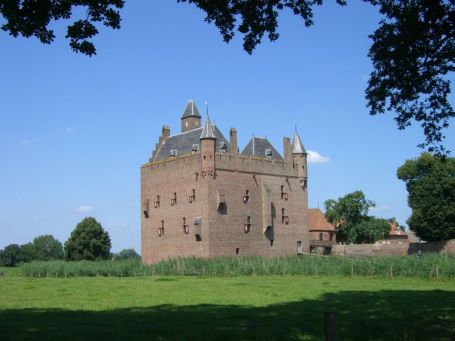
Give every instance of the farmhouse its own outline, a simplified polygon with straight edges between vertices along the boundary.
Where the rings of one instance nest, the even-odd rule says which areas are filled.
[[[163,126],[161,135],[148,162],[141,167],[141,244],[142,258],[145,263],[152,263],[170,257],[182,257],[193,256],[202,257],[248,255],[275,257],[309,252],[309,234],[307,224],[308,204],[307,181],[307,153],[296,130],[292,142],[288,137],[283,138],[283,157],[266,138],[253,137],[240,153],[238,146],[236,128],[231,128],[227,140],[219,128],[211,123],[208,113],[203,126],[201,116],[194,101],[189,101],[181,117],[181,132],[172,136],[169,127]]]

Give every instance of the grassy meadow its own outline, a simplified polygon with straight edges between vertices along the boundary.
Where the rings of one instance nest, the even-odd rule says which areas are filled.
[[[77,339],[200,339],[204,340],[221,339],[246,339],[265,340],[282,339],[323,340],[323,312],[332,311],[337,314],[337,328],[339,340],[455,340],[455,279],[427,279],[411,277],[343,276],[265,275],[233,276],[170,276],[116,277],[105,276],[57,278],[47,277],[26,277],[21,275],[21,271],[2,268],[5,276],[0,277],[0,339],[54,339],[58,340]]]

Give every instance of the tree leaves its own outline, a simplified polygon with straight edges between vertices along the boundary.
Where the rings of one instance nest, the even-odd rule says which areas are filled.
[[[414,160],[407,160],[397,171],[397,177],[405,182],[408,193],[408,203],[412,210],[412,214],[407,222],[411,230],[415,232],[417,236],[426,241],[446,240],[455,238],[455,158],[442,158],[438,156],[434,156],[428,153],[423,153],[420,157]]]
[[[59,1],[51,0],[20,1],[10,0],[0,0],[0,12],[6,20],[6,23],[0,28],[4,31],[8,32],[15,37],[20,36],[29,37],[36,36],[43,44],[49,44],[53,42],[55,38],[54,31],[48,28],[52,21],[56,21],[60,19],[70,19],[73,13],[73,9],[77,7],[82,7],[86,8],[86,18],[78,20],[68,27],[66,38],[70,38],[70,46],[74,51],[91,56],[97,53],[95,47],[88,39],[94,37],[98,32],[94,24],[99,22],[108,27],[119,30],[121,18],[119,12],[114,9],[119,9],[123,8],[124,0],[99,0],[95,1],[85,0],[63,0]]]
[[[325,202],[326,211],[325,215],[329,222],[335,225],[337,233],[337,240],[342,242],[353,243],[373,243],[387,235],[390,227],[389,223],[384,219],[380,219],[368,216],[368,210],[375,206],[374,202],[366,199],[363,191],[355,191],[344,196],[336,200],[330,199]]]
[[[418,146],[445,156],[448,152],[442,144],[444,137],[443,130],[448,127],[450,118],[454,117],[455,113],[448,99],[451,90],[450,82],[445,76],[455,70],[455,2],[438,0],[370,0],[372,4],[380,6],[380,11],[385,17],[381,22],[379,28],[369,37],[374,41],[368,53],[375,67],[370,76],[366,93],[367,102],[371,116],[388,112],[396,112],[395,120],[399,129],[404,129],[414,121],[420,123],[426,140]]]
[[[80,222],[72,232],[70,238],[65,242],[64,249],[64,253],[65,260],[73,261],[84,260],[91,260],[108,259],[110,256],[110,252],[111,244],[109,235],[96,220],[94,217],[87,217]]]

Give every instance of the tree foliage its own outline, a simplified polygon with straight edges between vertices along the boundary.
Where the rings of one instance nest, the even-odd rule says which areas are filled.
[[[408,203],[412,210],[411,216],[407,222],[411,230],[415,232],[417,236],[426,241],[446,240],[455,238],[455,158],[442,158],[438,156],[434,156],[428,153],[423,153],[419,158],[412,160],[407,160],[402,166],[398,168],[397,177],[405,182],[408,193]]]
[[[12,267],[16,266],[17,265],[23,261],[23,259],[21,249],[19,245],[17,244],[10,244],[5,247],[1,254],[1,262],[3,266]]]
[[[120,253],[114,254],[115,259],[119,260],[132,259],[139,259],[140,257],[140,255],[133,249],[124,249],[119,252]]]
[[[70,238],[65,242],[64,249],[64,258],[68,261],[91,260],[95,260],[108,259],[110,256],[110,252],[111,244],[109,235],[95,218],[91,217],[87,217],[80,222],[72,232]]]
[[[368,54],[373,63],[374,69],[370,76],[366,93],[366,97],[371,115],[381,114],[387,111],[396,111],[395,119],[399,129],[403,129],[411,124],[412,120],[419,122],[423,129],[425,140],[420,146],[440,154],[446,154],[445,148],[441,143],[444,137],[443,129],[448,127],[450,118],[454,117],[455,113],[448,99],[451,90],[450,82],[445,76],[455,70],[455,1],[431,0],[370,0],[372,4],[380,6],[380,11],[385,17],[381,22],[379,27],[370,37],[374,41]]]
[[[108,27],[119,30],[121,18],[118,9],[122,8],[124,4],[124,0],[60,0],[62,1],[48,0],[20,1],[14,0],[0,0],[0,12],[6,20],[6,23],[0,28],[15,37],[19,36],[30,37],[34,36],[45,44],[49,44],[53,42],[55,38],[54,31],[48,27],[52,21],[72,19],[71,18],[76,7],[81,7],[86,10],[84,18],[74,21],[67,29],[66,38],[70,38],[70,45],[73,50],[90,56],[96,54],[96,50],[94,44],[88,40],[98,34],[95,24],[100,23]]]
[[[36,237],[33,241],[34,255],[33,259],[38,260],[44,260],[42,261],[52,260],[63,259],[63,248],[61,243],[51,235],[43,235]]]
[[[374,202],[366,199],[363,191],[355,191],[344,196],[336,200],[331,198],[325,202],[326,211],[325,215],[328,221],[335,225],[337,234],[337,240],[341,242],[354,243],[372,243],[387,236],[391,225],[386,220],[368,216],[368,210],[375,206]]]
[[[35,250],[33,243],[25,243],[27,244],[20,245],[22,261],[25,262],[29,262],[35,260],[36,255]]]

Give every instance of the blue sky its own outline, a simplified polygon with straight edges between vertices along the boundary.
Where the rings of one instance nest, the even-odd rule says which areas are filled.
[[[410,214],[404,183],[396,179],[396,169],[407,159],[417,157],[422,151],[415,146],[424,140],[418,125],[398,132],[392,115],[368,116],[364,93],[371,64],[367,56],[370,41],[367,35],[374,31],[380,19],[376,9],[360,1],[351,1],[345,8],[329,3],[316,10],[314,27],[307,29],[299,18],[287,13],[280,15],[280,39],[274,43],[264,41],[251,56],[243,51],[241,37],[237,36],[230,44],[225,44],[215,26],[205,23],[203,13],[193,6],[161,0],[157,1],[128,1],[122,12],[122,29],[117,31],[101,28],[99,36],[94,40],[99,54],[91,58],[72,52],[65,38],[65,22],[55,25],[57,40],[50,46],[40,44],[36,39],[12,38],[0,31],[0,71],[0,249],[11,243],[25,243],[42,234],[51,234],[64,243],[77,223],[86,216],[95,216],[110,233],[114,253],[126,247],[140,251],[140,166],[148,160],[164,123],[170,125],[172,134],[179,131],[181,114],[188,99],[193,97],[202,112],[205,100],[209,102],[211,116],[226,136],[230,127],[237,127],[241,149],[253,135],[266,136],[281,152],[283,136],[292,136],[295,120],[306,148],[317,153],[309,167],[309,201],[311,207],[323,206],[325,200],[338,197],[359,189],[378,205],[371,213],[381,217],[396,217],[403,225]],[[446,131],[446,147],[455,151],[454,126]]]

